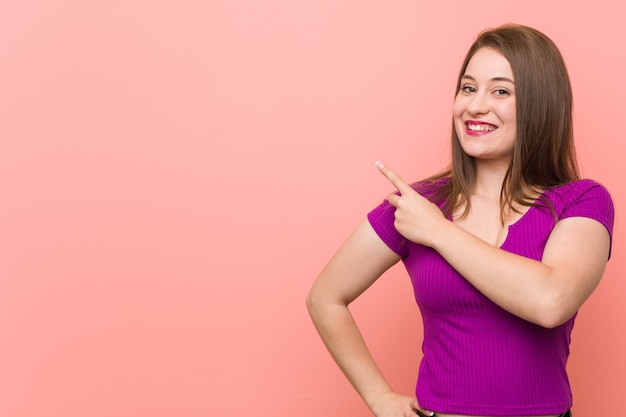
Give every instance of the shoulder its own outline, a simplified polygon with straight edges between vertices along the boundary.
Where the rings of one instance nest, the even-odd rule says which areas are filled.
[[[450,186],[452,181],[450,177],[446,176],[432,179],[422,180],[411,184],[412,188],[423,196],[429,198],[447,188]]]
[[[606,187],[594,180],[590,179],[583,179],[550,188],[546,191],[546,195],[551,202],[557,206],[568,206],[572,204],[584,202],[588,204],[597,204],[601,205],[610,204],[612,207],[612,199],[610,194]]]
[[[594,219],[605,225],[611,235],[612,234],[615,212],[612,198],[606,187],[596,181],[589,179],[582,179],[546,190],[545,195],[554,209],[559,219],[563,219],[571,217],[585,217]]]
[[[581,179],[576,181],[575,181],[561,185],[550,188],[553,191],[557,193],[585,192],[592,189],[601,190],[608,194],[608,190],[600,183],[592,179]]]

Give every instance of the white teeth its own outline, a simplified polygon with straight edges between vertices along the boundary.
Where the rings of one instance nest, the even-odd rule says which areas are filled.
[[[482,124],[478,125],[472,124],[468,124],[468,129],[474,131],[492,131],[496,129],[496,127],[491,125]]]

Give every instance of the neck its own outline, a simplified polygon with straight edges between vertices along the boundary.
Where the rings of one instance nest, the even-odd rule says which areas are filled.
[[[504,167],[501,165],[495,165],[477,164],[476,177],[475,185],[472,194],[497,199],[499,200],[502,187],[508,166]]]

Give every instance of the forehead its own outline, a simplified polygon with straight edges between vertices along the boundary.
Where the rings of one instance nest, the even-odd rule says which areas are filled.
[[[513,74],[510,64],[501,52],[495,49],[486,47],[478,50],[469,61],[465,71],[464,76],[469,76],[476,79],[483,78],[489,79],[498,78],[508,78],[513,80]]]

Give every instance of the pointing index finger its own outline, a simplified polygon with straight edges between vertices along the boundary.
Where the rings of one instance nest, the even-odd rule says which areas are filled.
[[[405,182],[401,177],[392,170],[379,161],[377,161],[376,166],[379,170],[394,186],[399,191],[401,195],[410,192],[414,191],[412,187]]]

